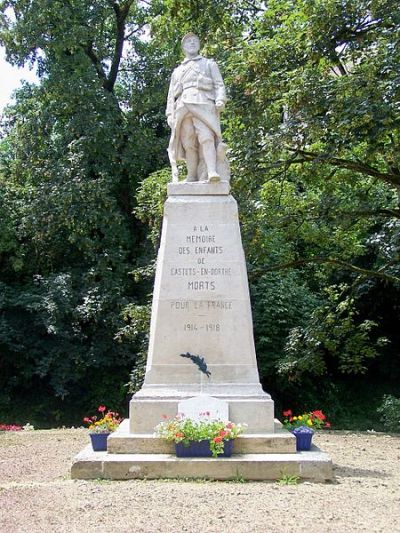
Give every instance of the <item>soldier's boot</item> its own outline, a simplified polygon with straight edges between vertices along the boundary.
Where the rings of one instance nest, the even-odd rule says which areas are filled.
[[[193,148],[187,148],[186,153],[187,177],[185,181],[188,182],[193,182],[198,181],[197,171],[199,159],[197,150]]]
[[[208,140],[202,143],[202,147],[204,159],[207,167],[208,181],[211,182],[216,182],[220,181],[220,177],[216,169],[216,151],[214,141]]]

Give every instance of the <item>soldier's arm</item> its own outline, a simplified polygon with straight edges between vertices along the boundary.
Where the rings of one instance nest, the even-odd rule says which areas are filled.
[[[225,86],[218,66],[215,61],[211,60],[210,63],[210,70],[211,76],[213,80],[215,91],[215,102],[218,107],[223,107],[227,100]],[[220,106],[217,104],[221,104]]]
[[[174,120],[174,116],[175,100],[174,96],[175,76],[173,72],[171,79],[168,93],[166,111],[166,115],[169,123]]]

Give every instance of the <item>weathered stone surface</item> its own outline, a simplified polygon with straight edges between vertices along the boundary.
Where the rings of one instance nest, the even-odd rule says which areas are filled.
[[[152,434],[133,434],[129,433],[128,420],[125,420],[117,431],[109,436],[108,441],[108,452],[114,454],[175,454],[174,445]],[[296,452],[296,439],[292,434],[285,430],[276,430],[276,433],[262,434],[243,434],[235,440],[233,454],[283,454]]]
[[[174,197],[168,199],[165,205],[164,223],[153,296],[152,319],[148,359],[144,388],[190,385],[197,386],[197,391],[206,393],[209,386],[221,384],[251,384],[261,392],[256,362],[246,268],[240,235],[236,202],[231,196],[226,197],[210,196],[185,199]],[[180,355],[188,353],[197,358],[204,358],[207,374],[199,368],[199,364]]]
[[[229,406],[227,402],[213,397],[211,396],[202,394],[179,402],[178,405],[178,412],[187,418],[197,421],[208,419],[209,420],[214,420],[229,421]]]
[[[290,453],[292,454],[296,452],[296,440],[294,436],[286,431],[284,432],[266,434],[244,434],[235,439],[233,451],[234,454],[281,454]]]
[[[199,394],[207,394],[229,402],[229,418],[235,423],[247,423],[249,433],[265,433],[274,431],[273,401],[261,388],[256,361],[246,267],[239,227],[237,205],[231,195],[170,196],[165,205],[163,228],[153,298],[151,329],[145,381],[142,388],[132,399],[130,409],[130,432],[135,433],[151,433],[163,415],[174,416],[178,411],[178,402]],[[193,184],[169,184],[176,186],[189,187]],[[207,184],[197,183],[197,188]],[[209,184],[212,188],[220,184]]]
[[[161,394],[144,395],[147,392],[142,390],[131,399],[130,406],[130,429],[131,433],[144,434],[153,432],[156,425],[163,420],[163,414],[170,418],[174,417],[179,411],[178,406],[180,399],[188,398],[193,395],[179,391],[175,391],[176,395],[171,398],[165,397]],[[273,402],[268,395],[238,396],[234,397],[228,394],[221,394],[220,388],[218,398],[225,400],[229,403],[229,416],[232,421],[236,423],[244,423],[248,424],[247,433],[272,433],[274,430],[274,409]]]
[[[99,478],[119,480],[132,479],[183,478],[206,478],[224,480],[239,478],[250,480],[277,480],[283,475],[296,475],[303,479],[318,481],[331,480],[333,475],[331,459],[314,446],[312,451],[293,454],[252,454],[234,455],[230,458],[178,458],[172,455],[162,454],[107,454],[100,452],[94,452],[87,449],[75,458],[71,473],[72,479],[95,479]],[[84,467],[79,463],[84,460]]]
[[[73,460],[71,468],[71,479],[94,479],[101,478],[103,474],[103,463],[102,459],[107,456],[107,452],[94,452],[91,445],[89,445],[81,451]]]
[[[216,183],[198,182],[185,182],[169,183],[167,186],[167,191],[169,196],[175,196],[202,195],[200,196],[209,195],[228,195],[230,192],[230,183],[225,181],[221,181]]]

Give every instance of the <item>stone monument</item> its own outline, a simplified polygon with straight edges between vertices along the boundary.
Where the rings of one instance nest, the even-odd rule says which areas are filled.
[[[168,185],[168,198],[165,204],[161,242],[158,254],[152,309],[149,348],[144,385],[131,399],[129,420],[124,421],[118,431],[108,436],[108,452],[94,452],[89,445],[74,460],[71,471],[72,478],[89,479],[103,478],[115,479],[173,477],[210,477],[216,479],[228,479],[240,476],[246,479],[277,479],[283,473],[309,479],[323,480],[332,478],[332,465],[329,457],[317,450],[296,454],[295,437],[274,420],[274,406],[271,397],[261,389],[257,367],[246,266],[240,233],[237,204],[230,194],[230,176],[225,145],[222,138],[219,116],[226,102],[225,87],[216,62],[199,55],[200,40],[193,34],[188,34],[181,40],[186,59],[173,72],[168,96],[167,119],[172,131],[168,150],[172,169],[172,181]],[[174,417],[180,410],[195,419],[203,410],[221,418],[248,425],[246,433],[235,440],[232,458],[175,458],[172,444],[156,437],[153,429],[165,416]],[[179,181],[178,164],[180,160],[186,161],[187,175],[185,181]]]
[[[168,199],[165,205],[161,243],[158,256],[152,310],[149,351],[144,386],[131,400],[130,411],[131,432],[149,432],[160,421],[162,414],[176,415],[179,399],[206,393],[229,402],[229,416],[233,422],[248,423],[248,431],[255,433],[274,431],[273,400],[261,389],[256,361],[247,274],[240,233],[237,204],[229,192],[229,167],[222,138],[219,116],[226,102],[225,87],[217,64],[212,60],[198,55],[200,43],[196,35],[188,34],[181,40],[186,59],[172,73],[166,113],[171,130],[169,153],[174,179],[168,186]],[[187,176],[183,182],[178,182],[177,165],[178,160],[186,160]]]

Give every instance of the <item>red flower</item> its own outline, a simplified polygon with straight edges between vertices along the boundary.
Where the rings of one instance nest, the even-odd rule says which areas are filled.
[[[213,440],[215,443],[219,443],[222,442],[222,437],[220,436],[218,436],[213,439]]]
[[[102,413],[103,412],[107,409],[106,408],[105,406],[99,406],[98,409],[98,411]]]
[[[328,422],[326,422],[324,427],[327,428],[331,428],[331,424]]]
[[[288,417],[292,417],[292,412],[289,408],[289,410],[283,411],[283,415],[285,418]]]
[[[184,438],[185,435],[181,432],[177,432],[175,435],[176,438]]]
[[[82,419],[84,420],[83,421],[86,423],[91,423],[91,422],[90,418],[86,417]]]
[[[221,430],[219,434],[219,436],[223,438],[224,437],[229,433],[223,430]]]
[[[325,420],[326,418],[326,417],[321,410],[314,410],[316,411],[312,411],[312,415],[317,418],[321,420]]]

